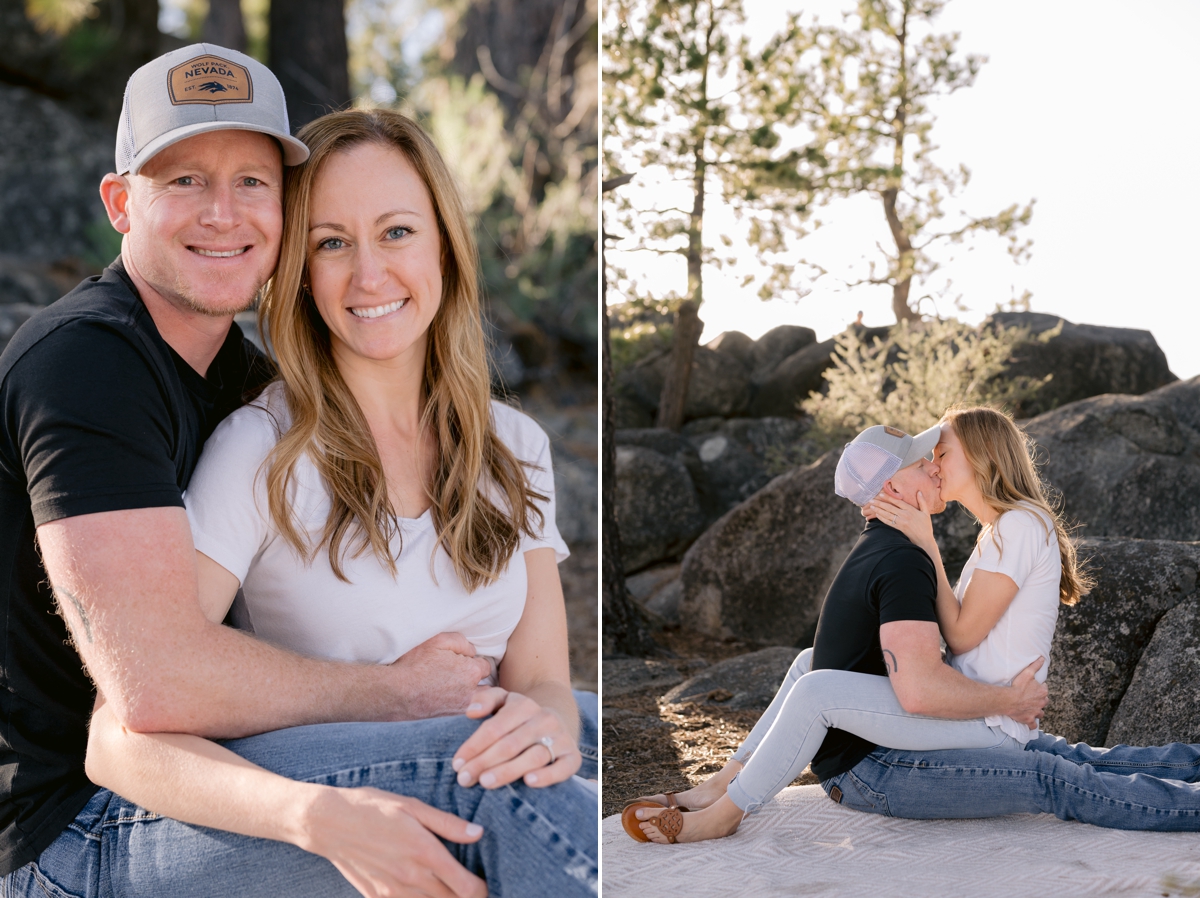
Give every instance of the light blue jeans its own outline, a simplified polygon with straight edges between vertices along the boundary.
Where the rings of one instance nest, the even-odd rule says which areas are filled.
[[[754,811],[793,781],[815,757],[830,727],[856,734],[868,741],[904,749],[969,748],[1020,752],[1023,745],[998,729],[987,726],[982,719],[953,720],[908,714],[901,706],[887,677],[837,670],[811,670],[811,647],[798,655],[771,704],[732,759],[745,763],[726,791],[736,806],[747,812]]]
[[[591,896],[597,894],[597,793],[580,778],[536,790],[519,782],[493,790],[459,787],[451,763],[454,752],[480,723],[460,717],[398,723],[344,723],[291,728],[223,743],[242,757],[289,778],[341,787],[371,786],[409,796],[483,826],[485,835],[474,845],[444,844],[467,869],[486,879],[490,896]],[[0,898],[31,895],[40,898],[199,898],[249,896],[355,898],[359,895],[328,861],[288,844],[188,825],[147,811],[102,788],[57,840],[34,861],[0,880]],[[596,739],[595,695],[577,694],[583,721],[584,765],[579,776],[595,777]]]

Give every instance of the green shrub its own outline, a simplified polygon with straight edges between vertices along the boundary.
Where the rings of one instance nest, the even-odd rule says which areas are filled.
[[[867,346],[852,328],[838,337],[833,366],[824,373],[829,388],[825,395],[814,393],[799,406],[813,418],[813,430],[809,436],[832,448],[871,425],[888,424],[916,434],[938,421],[946,409],[957,404],[984,405],[1006,410],[1033,396],[1051,377],[1009,376],[1004,372],[1016,346],[1034,339],[1045,342],[1061,333],[1061,325],[1032,338],[1029,328],[988,326],[975,328],[953,319],[898,323],[886,341],[875,339]]]

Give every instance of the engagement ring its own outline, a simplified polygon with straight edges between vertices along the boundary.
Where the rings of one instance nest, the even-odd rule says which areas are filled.
[[[553,738],[547,735],[540,738],[539,743],[546,747],[550,755],[550,760],[546,766],[553,765],[556,761],[557,757],[553,747]]]

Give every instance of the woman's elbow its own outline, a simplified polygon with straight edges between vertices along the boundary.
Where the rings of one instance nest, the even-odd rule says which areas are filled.
[[[952,654],[957,655],[963,655],[977,647],[983,640],[982,636],[977,637],[969,634],[952,634],[944,634],[944,636],[947,646]]]
[[[95,785],[107,788],[111,786],[111,761],[115,747],[113,744],[118,734],[111,731],[113,727],[121,728],[118,722],[110,718],[98,726],[95,720],[90,728],[84,764],[85,775]]]

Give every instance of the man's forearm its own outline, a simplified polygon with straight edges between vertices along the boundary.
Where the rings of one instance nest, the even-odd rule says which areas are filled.
[[[954,719],[973,719],[996,715],[1010,715],[1013,711],[1014,699],[1012,687],[988,685],[968,678],[946,664],[941,664],[929,670],[909,702],[902,702],[907,710],[927,716]]]
[[[387,666],[326,661],[302,656],[263,642],[246,633],[210,623],[189,644],[177,664],[157,670],[151,683],[124,683],[112,708],[123,725],[134,731],[187,733],[210,738],[236,738],[291,726],[339,721],[368,721],[412,719],[402,699],[404,691],[401,675]]]

